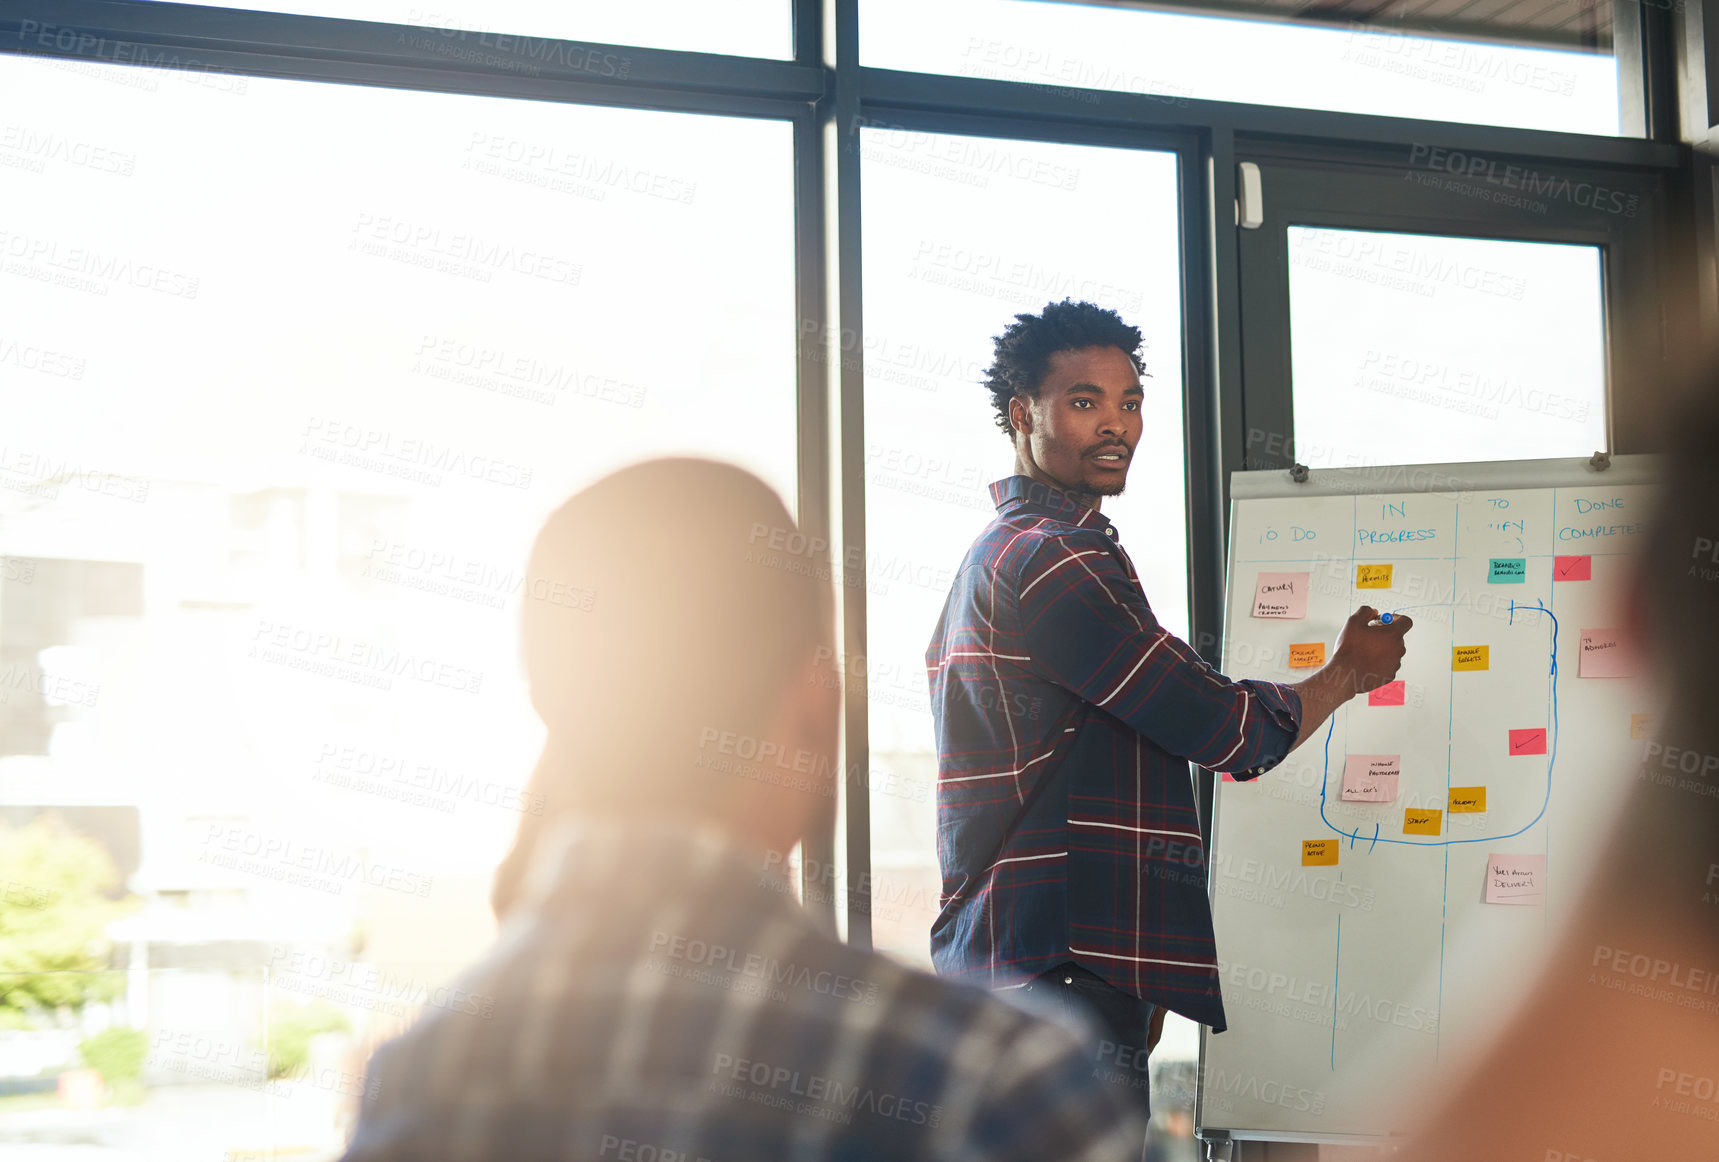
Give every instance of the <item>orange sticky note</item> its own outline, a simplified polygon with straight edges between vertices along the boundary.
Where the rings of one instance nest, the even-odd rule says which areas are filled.
[[[1647,737],[1652,732],[1654,725],[1654,714],[1631,714],[1630,738],[1639,739]]]
[[[1591,556],[1554,556],[1553,576],[1554,582],[1591,580]]]
[[[1356,589],[1388,589],[1392,587],[1393,564],[1357,565]]]
[[[1437,836],[1441,834],[1443,810],[1438,809],[1405,809],[1404,834]]]
[[[1451,813],[1483,813],[1487,810],[1486,803],[1486,786],[1475,787],[1451,788],[1449,792],[1448,805]]]
[[[1338,839],[1333,839],[1304,840],[1302,846],[1302,866],[1337,866],[1339,853]]]
[[[1453,671],[1483,671],[1489,669],[1489,646],[1485,645],[1453,647]]]
[[[1289,648],[1288,666],[1292,668],[1302,668],[1322,665],[1325,660],[1325,644],[1321,642],[1291,644]]]

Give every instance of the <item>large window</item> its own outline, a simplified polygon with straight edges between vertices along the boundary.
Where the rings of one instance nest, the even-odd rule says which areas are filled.
[[[931,6],[911,0],[862,0],[864,63],[883,67],[1021,82],[1051,91],[1108,90],[1146,94],[1173,110],[1195,100],[1215,100],[1600,134],[1620,133],[1619,69],[1610,49],[1610,5],[1604,6],[1605,27],[1584,29],[1576,5],[1521,6],[1547,15],[1545,23],[1520,28],[1505,23],[1497,5],[1455,7],[1467,20],[1456,37],[1431,35],[1442,17],[1428,16],[1423,24],[1392,24],[1399,10],[1384,11],[1379,22],[1353,22],[1285,23],[1290,12],[1269,3],[1199,3],[1147,5],[1041,0],[943,0]],[[1228,19],[1202,12],[1249,14],[1269,19]]]
[[[90,940],[89,971],[7,977],[5,987],[76,1002],[77,1021],[42,1008],[0,1073],[75,1068],[80,1044],[113,1028],[143,1031],[149,1101],[117,1110],[113,1142],[147,1141],[166,1118],[192,1123],[209,1153],[328,1148],[346,1091],[299,1080],[307,1061],[360,1076],[365,1044],[392,1031],[489,943],[488,880],[530,800],[520,792],[541,738],[516,664],[521,572],[537,525],[571,492],[620,465],[661,452],[713,455],[756,470],[792,504],[797,493],[791,132],[789,124],[34,60],[0,56],[0,99],[10,122],[0,143],[0,385],[0,561],[0,784],[9,859],[39,848],[89,870],[87,890],[47,920]],[[187,1158],[184,1138],[162,1132],[153,1158]]]
[[[412,45],[458,60],[487,56],[493,61],[528,66],[535,62],[564,63],[551,46],[520,44],[521,36],[783,59],[793,54],[790,0],[728,0],[718,5],[694,0],[633,0],[627,3],[565,2],[561,0],[261,0],[228,5],[233,7],[416,26],[434,31],[412,35]],[[606,56],[579,65],[595,74],[625,79],[626,58]]]
[[[1607,448],[1606,363],[1601,253],[1598,247],[1291,226],[1288,235],[1295,455],[1310,467],[1502,460],[1587,455]]]
[[[987,485],[1014,473],[1013,447],[997,426],[983,377],[992,355],[991,339],[1015,318],[1067,297],[1111,308],[1144,332],[1144,429],[1123,495],[1103,501],[1157,616],[1172,632],[1187,635],[1187,553],[1183,437],[1183,347],[1178,160],[1175,154],[951,135],[878,127],[862,134],[865,251],[866,465],[868,649],[863,666],[847,666],[866,681],[871,746],[870,769],[873,944],[922,967],[930,967],[929,932],[938,910],[935,801],[936,759],[923,658],[964,553],[995,513]],[[1172,1035],[1165,1052],[1193,1045]]]

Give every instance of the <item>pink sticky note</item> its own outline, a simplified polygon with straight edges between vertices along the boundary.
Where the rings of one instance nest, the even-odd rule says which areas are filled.
[[[1231,773],[1223,772],[1221,775],[1222,781],[1229,782],[1238,782]]]
[[[1545,854],[1495,854],[1488,855],[1485,903],[1529,905],[1543,904],[1545,894],[1547,865]]]
[[[1584,678],[1632,678],[1635,673],[1634,657],[1622,629],[1582,629],[1581,634],[1578,676]]]
[[[1405,701],[1405,680],[1396,680],[1387,683],[1369,692],[1368,697],[1368,705],[1373,706],[1403,706]]]
[[[1306,572],[1286,573],[1262,573],[1257,575],[1255,600],[1252,612],[1254,618],[1303,619],[1306,613],[1310,574]]]
[[[1591,556],[1583,556],[1556,556],[1554,560],[1553,577],[1554,582],[1571,581],[1591,581]]]
[[[1359,802],[1392,802],[1396,800],[1401,764],[1399,755],[1360,754],[1346,755],[1341,796],[1344,801]]]
[[[1520,755],[1543,755],[1547,753],[1547,731],[1543,728],[1527,728],[1508,730],[1508,753],[1513,756]]]

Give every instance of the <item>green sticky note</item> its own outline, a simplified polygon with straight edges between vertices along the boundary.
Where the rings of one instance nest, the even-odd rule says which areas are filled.
[[[1488,583],[1524,583],[1526,578],[1526,558],[1491,558],[1488,579]]]

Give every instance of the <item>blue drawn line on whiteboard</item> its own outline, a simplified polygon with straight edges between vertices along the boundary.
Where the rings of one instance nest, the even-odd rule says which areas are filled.
[[[1558,628],[1557,619],[1540,599],[1533,605],[1520,604],[1511,599],[1507,624],[1513,625],[1515,611],[1544,614],[1550,624],[1550,724],[1545,794],[1538,813],[1531,821],[1517,831],[1502,835],[1491,835],[1459,839],[1443,839],[1433,842],[1379,837],[1376,830],[1374,841],[1407,846],[1448,846],[1458,844],[1502,841],[1526,833],[1543,818],[1549,805],[1552,773],[1557,752],[1558,718],[1556,690],[1557,674],[1556,655]],[[1339,828],[1326,815],[1330,777],[1329,749],[1336,718],[1334,714],[1328,723],[1324,749],[1324,766],[1320,800],[1320,816],[1325,825],[1339,835],[1351,837],[1352,842],[1360,834],[1360,824],[1352,831]],[[1406,609],[1438,607],[1454,607],[1462,603],[1442,603],[1402,607]]]
[[[1381,824],[1376,823],[1375,828],[1375,833],[1372,841],[1369,847],[1369,854],[1371,852],[1378,842],[1381,826]]]
[[[1333,1017],[1331,1047],[1331,1069],[1335,1070],[1335,1048],[1338,1020],[1337,1016],[1340,1006],[1337,1001],[1340,963],[1341,933],[1341,912],[1338,913],[1337,922],[1336,952],[1334,958],[1333,985]]]

